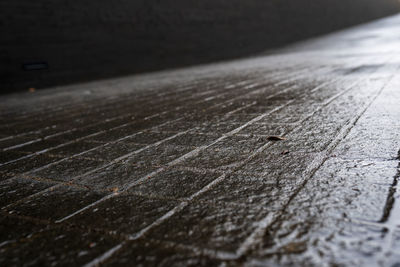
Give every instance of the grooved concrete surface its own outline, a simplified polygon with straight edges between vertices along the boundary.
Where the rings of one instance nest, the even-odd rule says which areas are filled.
[[[400,262],[400,196],[398,191],[400,135],[400,15],[295,45],[270,54],[242,60],[166,72],[99,81],[34,92],[1,96],[0,105],[0,178],[0,266],[49,265],[186,266],[255,266],[294,265],[397,266]],[[286,140],[272,141],[269,136],[284,136]]]

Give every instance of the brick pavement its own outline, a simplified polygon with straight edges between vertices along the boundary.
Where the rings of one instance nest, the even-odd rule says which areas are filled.
[[[395,33],[400,31],[400,17],[396,16],[291,46],[273,53],[236,61],[75,85],[2,96],[0,100],[0,202],[1,210],[0,265],[154,265],[246,265],[250,266],[277,265],[388,265],[400,263],[400,209],[398,192],[400,133],[400,108],[399,41]],[[271,135],[285,136],[286,140],[278,141],[268,140]]]

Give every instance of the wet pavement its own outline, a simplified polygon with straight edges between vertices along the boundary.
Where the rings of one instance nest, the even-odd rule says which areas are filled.
[[[51,265],[204,266],[293,266],[400,266],[400,198],[398,184],[400,176],[400,38],[400,15],[300,43],[267,54],[229,62],[67,86],[0,96],[0,266],[27,265]]]

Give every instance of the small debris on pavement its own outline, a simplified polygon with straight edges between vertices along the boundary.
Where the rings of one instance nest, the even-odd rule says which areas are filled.
[[[282,246],[282,250],[286,253],[301,253],[307,250],[307,246],[306,242],[293,242],[288,244],[283,247]]]
[[[113,187],[115,188],[110,188],[109,190],[114,193],[118,192],[119,190],[119,188],[117,187]]]
[[[274,141],[279,141],[286,140],[286,138],[279,136],[269,136],[268,135],[267,140]]]
[[[282,155],[286,155],[290,153],[290,151],[286,150],[281,152]]]

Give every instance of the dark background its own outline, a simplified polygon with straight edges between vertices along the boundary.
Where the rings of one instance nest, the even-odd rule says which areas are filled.
[[[42,88],[48,86],[135,73],[158,70],[246,56],[277,46],[393,14],[399,12],[399,2],[395,0],[112,0],[81,0],[77,1],[63,0],[1,0],[0,5],[0,83],[2,92],[7,92],[34,87]],[[41,70],[23,70],[28,68],[47,67]]]

